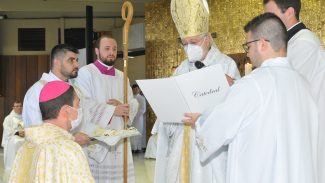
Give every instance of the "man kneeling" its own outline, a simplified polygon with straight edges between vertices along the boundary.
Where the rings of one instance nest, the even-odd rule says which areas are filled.
[[[42,115],[43,124],[30,127],[25,129],[25,142],[19,150],[16,157],[10,176],[9,182],[19,183],[34,182],[44,183],[53,182],[67,183],[82,182],[86,182],[88,183],[95,182],[91,174],[87,160],[80,146],[74,141],[74,137],[69,132],[72,127],[77,125],[81,118],[81,111],[79,107],[79,100],[72,86],[62,81],[53,81],[46,84],[41,91],[39,98],[39,103]]]

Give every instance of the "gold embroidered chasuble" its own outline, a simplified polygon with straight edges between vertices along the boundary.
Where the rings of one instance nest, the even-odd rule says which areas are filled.
[[[65,130],[49,123],[43,123],[42,125],[34,126],[25,129],[25,142],[19,150],[16,157],[11,173],[9,181],[11,183],[77,183],[75,182],[82,183],[82,182],[89,183],[93,183],[94,181],[89,168],[88,162],[80,146],[75,142],[73,136]]]

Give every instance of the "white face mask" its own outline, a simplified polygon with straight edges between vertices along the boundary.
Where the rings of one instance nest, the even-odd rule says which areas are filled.
[[[77,117],[76,119],[71,121],[71,127],[70,131],[72,131],[77,128],[80,124],[82,120],[83,113],[82,112],[82,108],[78,108],[77,111],[78,115],[77,113]],[[72,107],[72,108],[76,110],[76,109]]]
[[[203,56],[203,50],[201,46],[204,42],[206,38],[204,38],[203,43],[202,41],[201,45],[192,44],[188,44],[184,46],[185,51],[187,55],[189,62],[192,62],[201,61],[201,60]]]

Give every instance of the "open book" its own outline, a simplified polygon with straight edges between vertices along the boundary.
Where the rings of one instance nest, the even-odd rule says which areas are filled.
[[[166,122],[181,123],[181,120],[184,119],[184,113],[189,112],[197,112],[201,113],[220,102],[224,99],[229,87],[227,80],[221,67],[219,64],[211,66],[173,77],[158,79],[138,80],[136,81],[141,89],[156,115],[159,121]]]

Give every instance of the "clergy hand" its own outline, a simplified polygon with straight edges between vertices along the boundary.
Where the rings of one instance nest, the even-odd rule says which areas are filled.
[[[195,124],[197,120],[201,114],[199,113],[186,113],[184,114],[185,118],[186,119],[181,120],[186,124],[192,126],[193,129],[195,126]]]
[[[78,144],[82,146],[83,145],[89,144],[90,140],[90,138],[88,137],[89,136],[81,132],[78,132],[74,134],[75,139],[75,143],[76,141]]]
[[[117,106],[123,103],[121,103],[121,102],[115,99],[111,99],[107,101],[107,104],[115,106]]]
[[[18,133],[20,137],[24,137],[25,135],[24,131],[22,130],[23,131],[19,131]]]
[[[129,105],[127,104],[119,104],[121,105],[117,105],[115,109],[114,114],[116,116],[121,116],[119,117],[125,116],[129,116]]]
[[[234,82],[233,78],[229,77],[231,76],[225,75],[228,83],[230,87],[231,86],[234,84]]]

